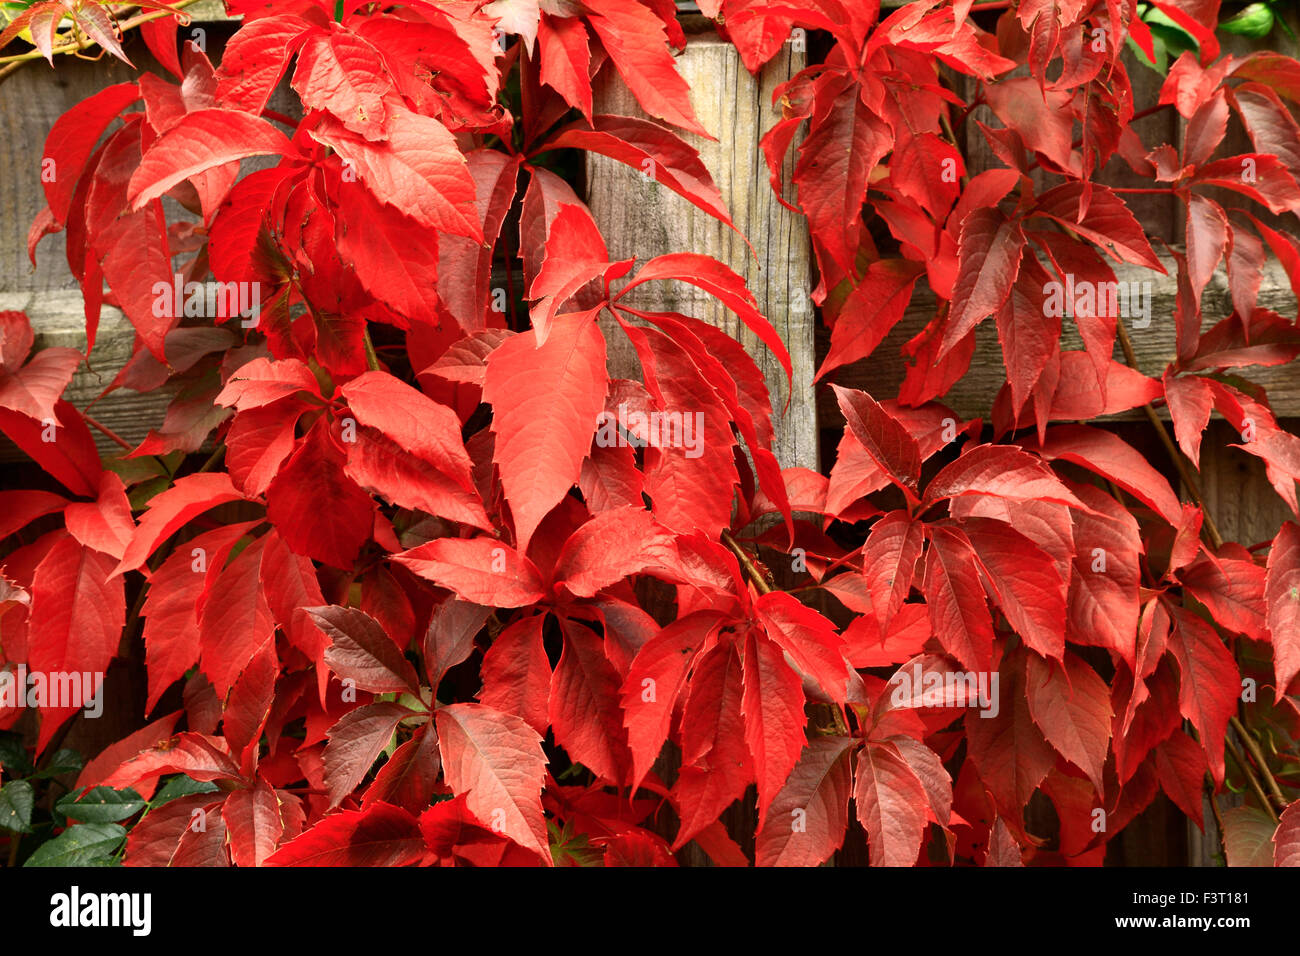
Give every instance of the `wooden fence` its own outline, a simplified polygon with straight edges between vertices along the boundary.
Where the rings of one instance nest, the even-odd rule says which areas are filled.
[[[717,140],[688,136],[710,170],[739,230],[752,242],[754,252],[732,231],[640,172],[600,156],[587,157],[586,198],[615,259],[686,251],[713,255],[745,276],[761,308],[781,334],[793,358],[794,384],[788,411],[777,419],[776,454],[783,465],[817,469],[831,455],[842,420],[827,388],[813,388],[813,373],[830,344],[808,297],[815,283],[808,236],[801,220],[775,200],[758,142],[780,115],[772,103],[773,88],[802,69],[807,55],[790,42],[756,78],[744,69],[734,48],[698,23],[677,63],[691,87],[693,110]],[[85,347],[82,297],[64,259],[62,234],[43,241],[34,270],[26,259],[27,228],[44,203],[39,177],[44,140],[53,122],[67,109],[103,87],[135,78],[132,69],[108,57],[94,63],[63,57],[55,70],[34,62],[0,84],[0,224],[0,309],[24,309],[37,329],[37,346]],[[1215,420],[1202,443],[1203,495],[1225,538],[1251,544],[1270,538],[1289,512],[1269,486],[1259,460],[1227,446],[1239,439],[1224,422]],[[1218,842],[1209,813],[1204,837],[1161,797],[1111,848],[1112,863],[1212,865]],[[674,282],[640,287],[632,294],[638,307],[688,312],[726,329],[751,348],[772,389],[774,408],[781,409],[787,396],[784,374],[765,348],[718,303],[692,286]],[[934,299],[922,283],[904,319],[870,358],[839,371],[835,380],[883,397],[895,394],[905,372],[899,348],[934,315]],[[1153,282],[1153,322],[1131,336],[1142,372],[1158,376],[1173,356],[1175,279],[1138,268],[1117,268],[1117,279]],[[89,367],[78,372],[64,397],[83,408],[96,398],[131,354],[134,331],[118,310],[105,306]],[[971,369],[944,399],[960,416],[987,418],[1004,373],[994,323],[982,324]],[[95,417],[130,442],[137,442],[161,423],[169,395],[119,390],[95,405]],[[1275,411],[1289,430],[1300,431],[1300,377],[1291,369],[1253,369],[1245,376],[1267,386]],[[1174,245],[1181,243],[1181,216],[1171,197],[1139,196],[1131,204],[1149,235]],[[189,9],[214,61],[234,28],[215,2]],[[1139,411],[1113,417],[1112,426],[1162,468],[1166,457]],[[1262,306],[1293,316],[1298,305],[1280,265],[1269,262],[1258,300]],[[1181,145],[1183,123],[1173,110],[1139,120],[1145,142]],[[595,112],[644,116],[620,83],[597,84]],[[1202,297],[1205,322],[1209,326],[1232,311],[1222,268]],[[20,455],[5,439],[0,440],[0,487],[31,486],[32,470],[12,464]],[[616,332],[609,336],[611,372],[623,377],[636,374],[636,358]],[[1136,64],[1131,70],[1138,104],[1154,103],[1162,78]],[[970,174],[996,165],[971,123],[965,157]],[[144,715],[125,714],[94,729],[100,747],[139,725]],[[297,105],[282,86],[270,105],[284,113],[295,114]],[[1231,152],[1253,152],[1238,125],[1224,147]],[[1116,185],[1132,184],[1116,159],[1102,179]],[[153,64],[138,38],[126,47],[136,64]],[[1063,324],[1063,348],[1081,345],[1070,323]],[[137,702],[141,675],[133,674],[123,692]],[[1279,51],[1297,56],[1300,50],[1275,31]],[[1225,50],[1244,54],[1252,48],[1239,38],[1227,41]],[[114,455],[121,450],[97,434],[103,451]],[[1223,194],[1227,206],[1244,205],[1240,197]],[[1288,18],[1300,30],[1300,13]],[[1267,220],[1267,210],[1247,203]]]

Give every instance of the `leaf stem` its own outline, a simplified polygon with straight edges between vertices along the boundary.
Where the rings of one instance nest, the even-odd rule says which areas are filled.
[[[363,340],[365,352],[369,369],[373,371],[382,369],[367,326],[363,333]]]
[[[134,447],[123,438],[88,414],[83,411],[82,416],[86,423],[90,425],[123,448],[129,451]]]
[[[198,469],[198,473],[204,473],[212,470],[219,464],[226,451],[226,446],[224,442],[220,442],[213,452],[200,468]]]

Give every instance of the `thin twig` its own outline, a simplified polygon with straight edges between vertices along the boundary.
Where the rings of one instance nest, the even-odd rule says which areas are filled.
[[[126,450],[132,450],[134,446],[91,416],[83,412],[82,416],[86,423],[93,427]]]
[[[1287,806],[1288,802],[1271,770],[1259,745],[1253,736],[1237,717],[1234,715],[1230,717],[1230,726],[1235,730],[1267,785],[1276,808],[1283,809]]]

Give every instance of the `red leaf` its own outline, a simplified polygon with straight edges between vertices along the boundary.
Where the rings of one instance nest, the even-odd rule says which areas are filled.
[[[284,832],[284,827],[277,793],[260,777],[255,788],[237,790],[231,793],[222,804],[221,816],[228,834],[231,858],[236,866],[263,866],[276,848]]]
[[[1135,636],[1138,632],[1141,541],[1137,522],[1124,507],[1100,489],[1079,485],[1077,491],[1093,512],[1072,511],[1074,541],[1067,615],[1067,637],[1077,643],[1110,648],[1133,669],[1136,655]]]
[[[329,430],[328,419],[321,418],[267,488],[267,516],[292,551],[337,568],[351,568],[362,546],[370,539],[374,524],[374,501],[344,473],[345,452],[339,448]],[[319,521],[319,509],[323,501],[330,505],[330,521]]]
[[[675,567],[678,561],[674,538],[643,508],[623,507],[596,515],[567,539],[557,561],[554,576],[558,588],[561,584],[576,597],[592,597],[600,590],[635,574],[649,570]]]
[[[793,174],[800,206],[807,218],[810,231],[838,269],[849,276],[855,274],[855,262],[863,234],[861,214],[872,170],[893,145],[890,127],[870,109],[854,76],[831,70],[817,79],[817,101],[829,104],[825,111],[819,110],[799,151],[799,159]]]
[[[1199,455],[1203,431],[1208,423],[1213,404],[1213,391],[1203,378],[1196,376],[1175,376],[1167,369],[1163,378],[1164,390],[1178,443],[1191,462],[1199,468]]]
[[[575,124],[564,128],[548,141],[546,148],[575,148],[606,156],[632,167],[686,199],[693,205],[727,225],[735,228],[718,188],[695,148],[669,129],[644,119],[613,115],[596,115],[590,119],[591,129],[584,128],[584,124]]]
[[[762,342],[780,363],[787,376],[787,386],[792,382],[791,359],[783,341],[770,322],[758,309],[753,295],[742,277],[725,264],[709,256],[693,253],[674,253],[653,257],[639,269],[634,279],[620,291],[620,298],[645,282],[662,279],[674,279],[694,285],[717,298],[741,319],[749,330]]]
[[[171,739],[157,743],[153,748],[140,752],[126,760],[116,769],[102,779],[100,785],[116,788],[131,786],[169,773],[182,773],[198,781],[236,780],[240,778],[239,770],[222,739],[191,732],[184,732]]]
[[[89,503],[77,502],[68,504],[64,511],[65,524],[70,534],[85,546],[107,554],[120,561],[136,529],[130,506],[122,480],[113,472],[106,472],[101,476],[98,500]]]
[[[435,691],[447,671],[465,661],[474,651],[474,641],[493,609],[449,597],[434,609],[423,642],[424,661],[429,684]]]
[[[1213,555],[1208,551],[1180,571],[1179,578],[1188,592],[1208,608],[1215,623],[1222,628],[1242,634],[1256,640],[1264,638],[1266,631],[1266,573],[1264,568],[1247,559]]]
[[[1204,780],[1207,769],[1205,753],[1191,737],[1184,733],[1176,733],[1155,750],[1155,765],[1161,788],[1187,817],[1193,821],[1203,830]]]
[[[61,400],[55,406],[55,418],[39,422],[0,407],[0,431],[41,467],[74,494],[95,498],[102,471],[99,453],[80,412],[72,405]]]
[[[143,629],[148,673],[147,709],[152,710],[164,692],[199,660],[200,650],[198,606],[207,589],[224,567],[229,553],[240,538],[252,527],[254,523],[242,523],[216,529],[191,539],[186,546],[174,551],[153,574],[141,613],[145,620]]]
[[[996,314],[996,321],[1011,393],[1013,414],[1017,416],[1028,401],[1045,368],[1055,354],[1059,354],[1060,316],[1047,308],[1044,290],[1050,280],[1047,273],[1038,263],[1031,249],[1026,248],[1022,256],[1021,268],[1009,295]]]
[[[1300,808],[1300,800],[1288,806],[1281,814],[1278,827],[1273,837],[1274,849],[1274,865],[1280,867],[1300,867]]]
[[[1001,703],[995,716],[976,711],[967,712],[965,724],[970,758],[979,772],[979,778],[992,795],[1001,815],[1017,820],[1035,790],[1055,764],[1056,755],[1032,719],[1026,695],[1024,651],[1014,651],[1003,656],[997,697]]]
[[[69,536],[56,542],[36,568],[31,589],[32,598],[28,638],[29,649],[27,662],[30,672],[50,675],[77,673],[91,676],[91,687],[82,687],[82,701],[71,701],[72,706],[52,707],[53,701],[41,704],[42,720],[36,749],[42,752],[58,727],[70,716],[100,693],[100,682],[118,648],[125,619],[125,594],[122,580],[112,578],[113,558],[84,546]]]
[[[355,608],[328,606],[307,608],[306,611],[331,641],[324,655],[325,662],[339,678],[351,678],[359,689],[375,693],[419,693],[419,682],[413,667],[404,657],[402,651],[371,616]]]
[[[1300,527],[1291,521],[1282,525],[1269,551],[1265,589],[1265,602],[1267,610],[1267,627],[1273,650],[1277,694],[1284,694],[1300,669]]]
[[[483,686],[478,700],[493,709],[520,717],[540,735],[544,735],[549,725],[549,710],[551,666],[544,647],[542,635],[546,614],[537,614],[516,621],[502,631],[495,639],[484,655],[480,670]]]
[[[1038,201],[1035,212],[1048,217],[1096,244],[1116,261],[1135,264],[1164,273],[1164,268],[1152,250],[1138,222],[1122,199],[1105,185],[1090,183],[1090,200],[1085,214],[1080,218],[1079,209],[1083,188],[1081,183],[1066,183],[1043,194]]]
[[[1145,457],[1117,436],[1097,428],[1081,425],[1063,425],[1050,428],[1039,453],[1048,460],[1060,459],[1077,464],[1113,481],[1122,488],[1151,507],[1171,524],[1178,526],[1182,519],[1182,506],[1169,484],[1147,461]]]
[[[758,789],[759,829],[763,827],[769,807],[797,762],[805,741],[804,728],[806,721],[802,683],[799,677],[786,663],[780,647],[757,631],[751,630],[745,639],[743,712],[746,743],[753,761]]]
[[[869,356],[902,318],[911,300],[913,289],[922,272],[918,265],[906,259],[884,259],[871,263],[864,279],[854,287],[836,315],[832,330],[830,350],[816,374],[818,380],[835,369]]]
[[[639,787],[667,740],[675,706],[686,684],[686,676],[697,653],[718,624],[721,616],[709,611],[697,611],[683,617],[664,627],[639,649],[623,682],[622,697],[623,718],[632,755],[632,787]]]
[[[329,741],[323,752],[324,772],[330,808],[338,806],[359,784],[391,739],[398,723],[413,713],[405,707],[393,702],[379,702],[359,707],[345,714],[328,732]]]
[[[689,86],[678,73],[668,48],[664,25],[648,8],[632,0],[612,0],[601,5],[600,12],[588,15],[588,22],[601,41],[619,73],[642,107],[652,115],[707,138],[712,138],[695,117],[689,98]]]
[[[1109,688],[1093,669],[1074,654],[1068,652],[1059,666],[1045,661],[1036,654],[1027,654],[1027,697],[1030,714],[1048,742],[1066,759],[1084,771],[1099,793],[1103,790],[1102,777],[1109,746],[1112,713]]]
[[[910,592],[915,573],[915,566],[921,555],[924,542],[924,525],[912,519],[904,510],[890,512],[873,525],[863,548],[863,573],[871,598],[872,611],[880,629],[885,632]]]
[[[545,596],[544,586],[540,572],[527,557],[490,537],[478,537],[470,539],[441,538],[393,556],[392,560],[408,568],[416,574],[452,591],[465,600],[490,607],[511,608],[533,604]]]
[[[968,539],[959,531],[941,526],[934,526],[929,529],[931,545],[926,561],[924,591],[934,635],[944,649],[971,671],[989,671],[992,665],[993,637],[992,622],[977,571],[977,560]]]
[[[495,830],[541,856],[547,865],[551,864],[546,825],[540,800],[546,765],[539,735],[519,717],[503,713],[481,704],[461,703],[440,707],[435,714],[445,779],[455,794],[465,794],[468,810]]]
[[[313,138],[333,148],[353,170],[356,178],[380,200],[426,228],[483,242],[484,234],[475,202],[475,182],[454,137],[439,120],[403,109],[393,109],[390,114],[382,142],[370,142],[374,137],[351,134],[352,125],[326,117],[310,132]],[[346,178],[342,188],[351,188]]]
[[[102,133],[121,111],[139,99],[138,85],[133,82],[113,85],[97,92],[73,105],[55,121],[45,142],[44,157],[54,161],[57,175],[41,178],[47,202],[56,223],[61,226],[67,221],[76,189],[86,166]]]
[[[974,517],[963,519],[961,526],[976,554],[991,597],[997,602],[1012,629],[1023,638],[1028,646],[1046,658],[1061,659],[1065,646],[1065,619],[1067,584],[1051,556],[1009,523],[989,518]]]
[[[608,381],[604,338],[595,324],[584,316],[557,316],[545,344],[538,348],[534,331],[523,332],[502,343],[489,358],[483,398],[493,406],[494,460],[501,472],[501,480],[515,520],[516,542],[525,551],[538,524],[578,480],[582,464],[603,405]]]
[[[1228,220],[1223,208],[1211,200],[1193,193],[1188,200],[1188,215],[1186,231],[1187,261],[1193,310],[1199,312],[1201,304],[1201,294],[1223,257],[1228,238]]]
[[[1241,685],[1235,661],[1213,628],[1198,616],[1179,607],[1166,605],[1174,625],[1169,638],[1169,647],[1177,662],[1179,671],[1179,710],[1196,728],[1208,757],[1211,773],[1217,785],[1222,783],[1224,772],[1224,744],[1229,719],[1235,712]]]
[[[540,57],[540,80],[561,94],[569,105],[580,110],[590,122],[592,116],[592,89],[590,77],[590,54],[587,31],[578,17],[558,17],[543,10],[538,25]]]
[[[909,494],[916,492],[921,464],[920,450],[916,440],[904,425],[864,392],[832,385],[840,408],[853,435],[892,482]]]
[[[919,854],[926,825],[927,794],[921,781],[893,743],[867,743],[859,754],[854,792],[858,818],[868,835],[870,862],[872,866],[913,866]]]
[[[329,34],[315,33],[308,37],[299,54],[292,84],[306,108],[326,110],[339,119],[346,128],[373,141],[383,137],[388,114],[385,97],[392,89],[392,82],[380,66],[383,57],[376,48],[364,39],[342,28],[334,27]]]
[[[224,503],[240,500],[241,496],[234,488],[226,474],[218,473],[198,473],[177,479],[173,487],[151,498],[149,509],[143,516],[114,573],[121,573],[139,568],[165,540],[199,514]]]
[[[260,568],[266,538],[259,538],[246,547],[219,574],[200,612],[200,664],[220,698],[224,699],[245,667],[260,654],[274,654],[275,624],[263,592]]]
[[[851,748],[855,741],[844,737],[817,737],[805,747],[798,762],[773,802],[765,825],[756,836],[756,866],[820,866],[842,845],[848,824],[848,804],[853,785]]]
[[[681,739],[683,766],[671,797],[683,822],[673,843],[674,852],[715,823],[723,810],[742,795],[754,777],[748,742],[750,721],[744,716],[744,664],[734,641],[728,640],[716,644],[700,658],[692,676],[681,722]]]
[[[491,289],[493,251],[506,217],[511,211],[516,192],[520,160],[491,149],[475,149],[467,155],[468,168],[477,190],[476,210],[482,224],[483,242],[450,233],[439,237],[438,260],[438,293],[441,306],[450,313],[462,330],[478,333],[495,322],[488,314],[491,296],[494,310],[496,291]],[[487,340],[495,344],[510,333],[504,330],[489,329]]]
[[[216,96],[221,103],[255,115],[261,114],[292,59],[313,29],[307,21],[295,15],[264,16],[243,23],[240,28],[226,43],[222,51]]]
[[[54,419],[55,407],[84,356],[73,348],[54,347],[42,349],[20,368],[21,356],[14,362],[6,355],[4,369],[0,369],[0,406],[37,420]],[[20,313],[0,313],[0,318],[18,315],[25,326],[27,318]],[[6,340],[13,329],[12,323],[6,322],[3,334]]]
[[[604,641],[585,625],[564,619],[561,623],[565,639],[562,654],[551,679],[548,712],[556,743],[565,748],[573,761],[587,767],[601,780],[620,786],[626,782],[631,766],[631,754],[627,746],[623,712],[619,699],[620,677],[604,653]]]
[[[263,155],[291,155],[291,145],[284,135],[267,121],[240,111],[213,108],[198,110],[188,113],[154,142],[145,153],[138,169],[132,174],[127,195],[132,209],[139,210],[149,201],[160,197],[178,183],[212,168],[249,157]]]
[[[315,825],[279,848],[266,862],[269,866],[407,866],[418,863],[424,853],[425,843],[415,817],[405,810],[385,803],[376,803],[362,810],[348,810],[325,816]]]
[[[760,597],[755,606],[755,612],[766,633],[788,656],[801,675],[814,682],[831,701],[840,704],[845,703],[849,678],[849,669],[843,655],[843,640],[830,620],[784,591],[772,591]]]
[[[441,772],[441,764],[437,749],[437,739],[433,726],[430,722],[420,726],[412,738],[401,744],[378,771],[363,797],[362,809],[368,808],[377,802],[391,803],[414,812],[427,808]]]
[[[1018,275],[1025,241],[1019,222],[1007,218],[994,207],[972,211],[962,224],[958,256],[958,274],[953,290],[948,321],[939,354],[946,354],[984,319],[997,313],[1009,296]]]

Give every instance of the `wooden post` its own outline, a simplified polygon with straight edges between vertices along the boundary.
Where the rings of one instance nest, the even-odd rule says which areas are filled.
[[[794,394],[783,416],[787,393],[784,371],[766,348],[718,301],[688,284],[659,282],[640,287],[629,295],[629,303],[643,309],[683,312],[708,321],[742,341],[755,358],[771,389],[776,438],[774,451],[783,466],[818,467],[816,408],[813,391],[815,314],[809,296],[812,289],[810,244],[803,220],[777,202],[758,142],[781,115],[771,102],[774,88],[804,67],[805,54],[788,43],[757,77],[749,74],[732,45],[711,33],[691,36],[676,65],[691,88],[691,103],[702,125],[717,137],[716,141],[680,132],[700,153],[738,229],[753,243],[754,255],[738,234],[674,193],[624,164],[590,153],[587,160],[587,201],[615,260],[635,256],[640,261],[673,251],[712,255],[742,275],[791,354],[794,373]],[[621,82],[603,81],[595,89],[595,112],[647,117]],[[638,377],[635,356],[615,322],[605,325],[611,355],[610,372],[619,377]]]

